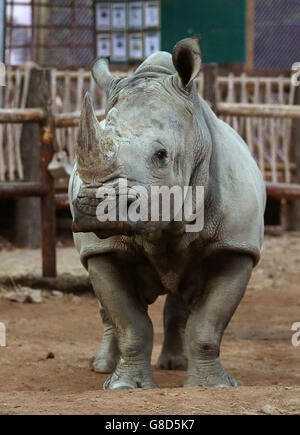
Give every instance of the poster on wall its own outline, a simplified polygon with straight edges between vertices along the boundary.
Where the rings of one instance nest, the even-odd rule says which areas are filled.
[[[126,4],[124,3],[114,3],[116,4],[112,4],[112,28],[115,29],[122,29],[122,30],[126,28]]]
[[[109,34],[101,34],[99,35],[98,36],[98,45],[97,43],[98,50],[97,48],[98,54],[97,52],[98,57],[110,57],[111,55],[111,39]]]
[[[127,59],[127,46],[126,35],[123,33],[116,33],[112,35],[113,46],[112,55],[112,60],[117,61],[126,61]]]
[[[160,32],[149,32],[144,35],[145,42],[145,57],[147,57],[160,50]]]
[[[160,23],[160,6],[158,1],[153,1],[149,2],[145,2],[145,26],[146,28],[155,27],[159,27]]]
[[[143,58],[143,38],[142,33],[135,33],[129,35],[129,58],[133,60],[139,60]]]
[[[106,3],[98,3],[96,7],[96,24],[97,30],[109,30],[111,23],[111,9],[110,4]]]
[[[143,14],[142,3],[140,2],[130,2],[128,7],[129,27],[129,28],[134,29],[138,29],[142,28],[143,20]]]

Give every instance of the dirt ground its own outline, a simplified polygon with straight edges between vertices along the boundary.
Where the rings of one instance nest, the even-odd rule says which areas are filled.
[[[7,288],[0,291],[0,322],[5,323],[7,330],[7,348],[0,348],[0,414],[152,414],[300,414],[300,349],[292,346],[292,324],[300,321],[300,234],[291,234],[278,237],[266,237],[262,261],[256,269],[244,299],[226,332],[222,348],[223,365],[242,385],[235,389],[182,388],[185,372],[165,372],[155,369],[163,337],[162,320],[163,297],[150,310],[155,330],[155,343],[153,355],[153,367],[160,389],[148,391],[103,392],[102,387],[107,375],[96,374],[89,369],[89,358],[96,352],[100,342],[102,330],[96,301],[92,295],[75,296],[71,294],[60,297],[44,290],[44,301],[42,305],[19,304],[7,301],[5,297]],[[11,250],[0,251],[0,276],[13,276],[31,273],[40,274],[40,251]],[[58,251],[59,272],[78,276],[84,273],[74,249],[61,247]],[[52,353],[52,359],[46,359]]]

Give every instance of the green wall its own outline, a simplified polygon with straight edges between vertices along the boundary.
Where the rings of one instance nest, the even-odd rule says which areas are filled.
[[[201,46],[204,63],[212,62],[223,63],[238,62],[240,63],[245,62],[246,54],[246,0],[162,0],[162,49],[171,52],[173,47],[179,40],[199,33],[201,37]]]

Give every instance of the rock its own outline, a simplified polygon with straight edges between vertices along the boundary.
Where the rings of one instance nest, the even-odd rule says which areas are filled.
[[[55,358],[55,357],[54,353],[50,352],[50,354],[49,352],[46,358],[48,360],[56,359]]]
[[[81,298],[77,296],[75,296],[72,298],[72,302],[76,304],[80,304],[81,302]]]
[[[267,405],[264,406],[261,410],[262,413],[268,415],[273,415],[278,414],[280,413],[276,407],[272,405],[267,404]]]
[[[62,292],[54,290],[53,292],[52,290],[52,295],[58,299],[63,299],[64,295]]]
[[[24,303],[41,304],[43,301],[42,291],[40,290],[33,290],[29,288],[23,287],[24,288],[19,288],[12,292],[7,293],[5,297],[7,300],[18,303]]]
[[[40,290],[30,290],[29,293],[29,298],[28,302],[31,303],[37,304],[41,304],[43,301],[42,291]]]

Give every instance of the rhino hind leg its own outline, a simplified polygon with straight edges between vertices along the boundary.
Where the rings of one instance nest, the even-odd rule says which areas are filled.
[[[99,301],[100,315],[102,320],[103,326],[103,330],[102,343],[99,352],[91,360],[92,369],[98,373],[112,373],[115,369],[118,363],[120,355],[119,350],[117,337],[115,328],[108,314]]]
[[[173,295],[167,295],[164,311],[164,341],[161,354],[158,361],[157,368],[164,370],[187,370],[187,359],[185,345],[185,333],[186,323],[190,312],[184,306],[182,300]]]
[[[238,306],[244,294],[252,272],[253,266],[253,260],[250,256],[234,253],[226,252],[222,255],[218,255],[208,267],[209,270],[207,279],[201,296],[193,307],[187,323],[186,333],[188,360],[188,376],[185,385],[187,387],[199,386],[218,387],[222,387],[237,386],[238,384],[233,377],[227,374],[221,363],[220,356],[220,346],[224,331]]]
[[[141,303],[135,292],[132,277],[129,271],[121,267],[120,263],[115,260],[113,256],[107,255],[91,257],[88,261],[89,273],[94,290],[102,306],[116,328],[120,357],[117,365],[113,373],[107,380],[104,385],[104,389],[108,390],[145,388],[146,389],[155,388],[157,385],[152,374],[151,367],[151,358],[153,343],[153,326],[147,312],[147,307],[141,306]]]

